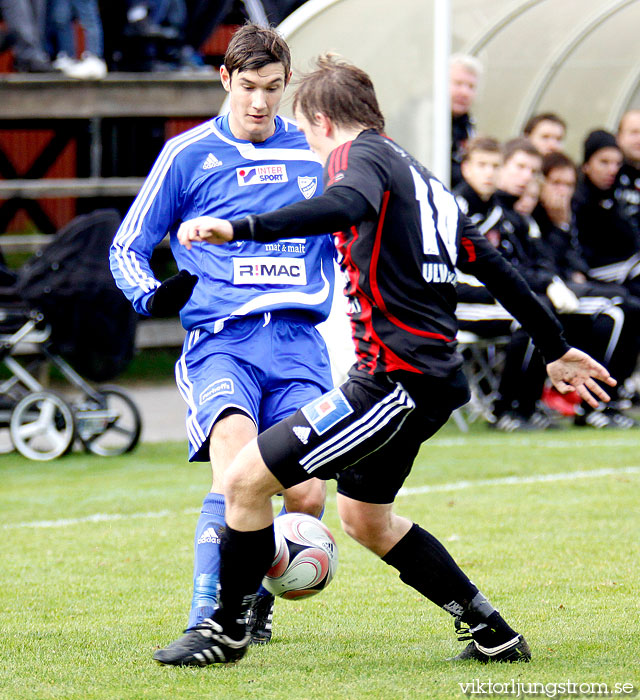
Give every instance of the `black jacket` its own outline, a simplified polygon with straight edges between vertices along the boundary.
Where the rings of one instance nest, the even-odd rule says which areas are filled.
[[[624,216],[632,221],[637,231],[640,231],[640,169],[628,162],[624,162],[618,174],[614,191],[614,195],[622,210]]]
[[[640,237],[632,222],[625,214],[623,208],[615,197],[615,187],[605,191],[595,187],[587,177],[583,176],[578,185],[572,203],[579,239],[587,262],[592,269],[627,260],[636,253],[640,252]]]
[[[497,227],[503,216],[503,212],[493,195],[485,202],[466,181],[462,181],[453,191],[457,202],[461,210],[484,236],[497,248],[500,238],[500,234]],[[459,275],[459,279],[456,287],[459,301],[465,303],[488,304],[495,303],[495,299],[484,286],[472,278],[469,284],[464,275]]]
[[[452,117],[451,150],[451,190],[459,185],[463,180],[461,169],[461,165],[465,150],[466,144],[469,140],[475,136],[475,124],[472,118],[469,114],[464,114],[457,117]]]
[[[540,229],[543,244],[561,278],[566,281],[570,280],[573,273],[578,271],[588,277],[589,267],[586,261],[579,240],[577,231],[573,222],[563,226],[559,226],[553,223],[542,205],[538,204],[533,212],[533,216]]]
[[[499,228],[501,238],[498,248],[502,253],[520,272],[526,280],[533,291],[540,294],[545,294],[547,288],[557,273],[553,262],[541,244],[539,230],[532,228],[531,223],[513,208],[518,198],[504,191],[498,190],[495,195],[497,203],[501,206],[503,213]]]

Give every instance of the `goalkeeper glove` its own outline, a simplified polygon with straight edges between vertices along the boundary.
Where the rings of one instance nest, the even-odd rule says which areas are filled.
[[[185,270],[181,270],[175,275],[164,281],[156,290],[147,303],[147,310],[153,317],[169,317],[177,315],[190,298],[193,290],[198,281],[198,277],[189,273]]]

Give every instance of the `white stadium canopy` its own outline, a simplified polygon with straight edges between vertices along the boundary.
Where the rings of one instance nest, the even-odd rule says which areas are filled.
[[[449,52],[477,55],[486,69],[473,111],[480,133],[505,140],[519,134],[528,117],[543,111],[553,111],[568,122],[567,151],[579,161],[582,141],[589,130],[602,127],[615,131],[620,115],[630,107],[640,108],[640,0],[309,0],[279,26],[291,46],[295,73],[309,70],[316,54],[334,50],[371,73],[387,120],[387,132],[443,177],[448,146],[448,135],[442,133],[443,122],[448,122],[448,104],[443,95],[442,66]]]

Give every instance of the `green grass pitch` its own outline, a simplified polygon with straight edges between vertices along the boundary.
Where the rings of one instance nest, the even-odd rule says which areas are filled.
[[[445,659],[459,651],[451,618],[398,580],[396,572],[351,541],[339,529],[332,482],[325,520],[336,536],[341,557],[336,578],[327,590],[307,601],[277,601],[272,644],[250,650],[242,662],[229,668],[163,668],[151,660],[154,649],[173,640],[184,628],[191,591],[192,538],[199,505],[210,484],[207,465],[188,465],[183,444],[142,445],[132,456],[105,458],[75,454],[46,464],[11,455],[0,456],[0,696],[1,700],[235,699],[330,700],[461,698],[473,688],[507,690],[519,682],[537,689],[535,697],[551,697],[556,684],[606,684],[611,692],[618,683],[620,697],[632,697],[640,691],[639,514],[640,457],[638,432],[575,430],[513,435],[495,434],[477,425],[465,436],[450,425],[424,446],[395,508],[438,536],[469,575],[511,623],[525,634],[535,655],[531,664],[481,666],[470,662],[451,664]]]

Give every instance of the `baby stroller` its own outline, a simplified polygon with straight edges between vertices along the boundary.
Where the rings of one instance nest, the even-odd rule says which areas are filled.
[[[0,380],[0,453],[16,450],[31,460],[51,460],[69,452],[77,442],[90,453],[105,456],[118,455],[131,451],[138,443],[141,431],[141,418],[135,403],[121,388],[110,386],[93,387],[90,381],[101,382],[112,378],[126,368],[133,355],[137,314],[115,286],[108,265],[108,249],[120,221],[116,211],[101,210],[75,219],[18,271],[15,284],[0,290],[0,359],[10,376]],[[50,391],[41,378],[52,366],[68,385],[66,390]]]

